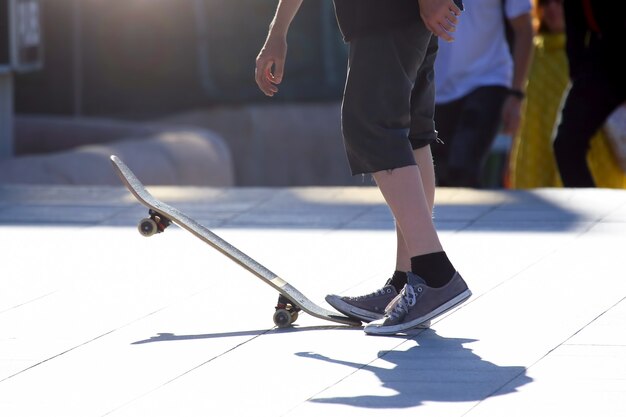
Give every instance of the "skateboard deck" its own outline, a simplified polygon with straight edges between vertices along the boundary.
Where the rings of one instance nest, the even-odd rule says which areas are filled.
[[[172,222],[191,233],[229,258],[275,289],[279,294],[279,300],[274,313],[274,323],[279,327],[289,327],[296,319],[300,310],[305,312],[315,317],[333,322],[356,326],[362,325],[360,321],[328,310],[314,303],[293,286],[259,263],[218,236],[207,228],[179,210],[153,197],[126,164],[113,154],[110,158],[115,170],[126,187],[137,200],[149,209],[149,218],[142,219],[138,226],[140,233],[145,236],[151,236],[165,230]]]

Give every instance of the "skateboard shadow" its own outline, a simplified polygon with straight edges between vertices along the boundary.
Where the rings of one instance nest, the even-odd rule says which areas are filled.
[[[527,369],[522,366],[500,366],[483,359],[464,346],[477,340],[468,339],[446,338],[439,336],[432,330],[426,330],[406,342],[417,344],[405,351],[379,351],[378,359],[366,364],[333,359],[322,355],[309,352],[300,352],[295,355],[350,367],[360,371],[371,371],[379,380],[387,393],[396,392],[392,395],[364,394],[357,396],[330,396],[333,392],[342,391],[342,384],[350,384],[350,377],[308,401],[317,403],[340,404],[365,408],[386,409],[400,409],[418,406],[426,402],[469,402],[480,401],[491,396],[498,396],[516,392],[519,387],[532,382],[532,378],[526,375]],[[377,393],[382,392],[378,383],[374,388]]]
[[[362,327],[358,326],[337,326],[330,325],[326,326],[318,326],[300,327],[296,326],[288,328],[277,328],[253,330],[219,333],[188,335],[178,335],[174,333],[159,333],[155,336],[150,337],[149,339],[141,340],[131,343],[133,345],[161,342],[169,342],[190,340],[211,339],[233,337],[240,337],[244,336],[257,337],[263,335],[281,334],[294,332],[313,331],[342,330],[358,330],[362,332]]]

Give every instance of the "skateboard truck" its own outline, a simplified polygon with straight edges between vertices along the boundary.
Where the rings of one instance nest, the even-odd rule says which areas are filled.
[[[296,321],[298,317],[298,313],[301,309],[294,305],[292,303],[290,300],[282,295],[279,295],[278,302],[275,308],[275,312],[273,316],[274,324],[280,328],[284,328],[288,327]]]
[[[149,211],[149,218],[145,218],[140,221],[138,225],[138,229],[141,235],[147,237],[153,236],[155,234],[163,232],[167,227],[171,225],[172,221],[166,217],[162,215],[151,209]]]

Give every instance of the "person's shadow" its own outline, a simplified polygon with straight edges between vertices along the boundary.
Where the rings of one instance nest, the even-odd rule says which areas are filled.
[[[395,395],[364,394],[354,397],[328,397],[324,395],[332,392],[332,388],[322,393],[319,398],[310,399],[311,402],[341,404],[367,408],[406,408],[418,406],[425,402],[456,402],[479,401],[491,396],[512,393],[519,387],[533,381],[526,374],[526,368],[522,366],[499,366],[485,360],[473,353],[471,349],[463,346],[476,340],[447,338],[440,337],[432,330],[422,332],[410,342],[418,344],[405,351],[381,351],[378,360],[366,365],[347,361],[337,360],[309,352],[300,352],[296,355],[338,364],[374,373],[381,382],[383,387],[395,392]],[[341,383],[350,383],[350,377]]]

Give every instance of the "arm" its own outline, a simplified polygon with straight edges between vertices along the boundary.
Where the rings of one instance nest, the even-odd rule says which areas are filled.
[[[290,24],[297,13],[301,5],[303,0],[280,0],[274,18],[271,23],[265,43],[256,59],[255,79],[258,86],[266,95],[271,97],[278,92],[277,86],[282,81],[287,50],[287,44],[286,39]]]
[[[513,57],[514,69],[511,90],[523,93],[525,91],[530,63],[532,58],[533,48],[533,40],[534,32],[530,14],[526,13],[510,20],[511,26],[514,32]],[[518,96],[511,94],[507,98],[504,104],[502,117],[503,123],[503,133],[514,136],[519,128],[521,119],[521,115],[523,96]]]

